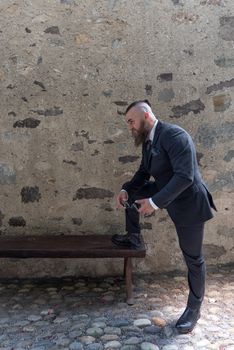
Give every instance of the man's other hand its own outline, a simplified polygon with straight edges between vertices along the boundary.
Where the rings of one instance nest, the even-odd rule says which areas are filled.
[[[124,208],[123,203],[127,201],[128,200],[128,196],[127,192],[122,190],[123,191],[120,191],[116,198],[116,206],[118,209],[123,208]]]
[[[137,200],[134,202],[140,205],[140,206],[138,210],[139,213],[142,214],[147,215],[145,216],[152,214],[154,211],[155,210],[151,205],[148,198],[144,199]]]

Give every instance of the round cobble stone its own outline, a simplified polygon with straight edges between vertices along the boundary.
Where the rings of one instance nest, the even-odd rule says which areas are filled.
[[[199,340],[196,345],[198,346],[196,347],[207,347],[211,344],[209,340],[207,339],[201,339],[203,340]]]
[[[152,310],[151,309],[150,314],[152,317],[156,317],[163,318],[163,313],[161,311],[157,310]]]
[[[76,329],[76,331],[80,330],[80,331],[85,329],[86,328],[86,324],[84,323],[79,323],[81,322],[77,323],[76,323],[72,325],[70,331],[75,331]]]
[[[121,343],[117,341],[109,341],[111,342],[107,342],[104,347],[106,348],[104,349],[112,349],[110,350],[114,349],[117,349],[121,347]]]
[[[191,345],[186,345],[182,346],[181,350],[195,350],[193,346]]]
[[[100,322],[97,321],[95,322],[93,322],[91,326],[93,327],[104,328],[106,327],[106,323],[104,322],[98,321]]]
[[[95,318],[94,318],[93,322],[102,322],[106,323],[108,321],[107,317],[97,317]]]
[[[94,342],[95,342],[95,338],[91,336],[82,336],[84,337],[80,337],[81,344],[82,343],[86,345],[88,345]]]
[[[30,322],[25,320],[20,320],[18,321],[13,325],[17,327],[22,327],[26,326],[30,324]]]
[[[56,341],[56,345],[65,347],[65,346],[69,345],[70,341],[71,342],[69,338],[68,338],[63,335],[59,337]]]
[[[48,348],[52,347],[53,343],[51,341],[47,340],[40,340],[42,341],[38,341],[33,344],[34,347],[38,347],[42,348],[43,347],[47,349],[50,349]],[[29,343],[27,346],[30,347]],[[28,343],[30,342],[28,341],[27,341]],[[26,347],[26,346],[27,345],[23,346]]]
[[[141,345],[141,350],[159,350],[159,347],[156,345],[152,343],[148,342],[143,342]]]
[[[10,319],[5,317],[4,316],[1,320],[0,318],[0,325],[7,325],[8,323],[9,321],[10,323]]]
[[[26,332],[30,332],[30,333],[35,331],[35,327],[29,325],[24,327],[23,326],[23,331]]]
[[[103,345],[99,343],[94,343],[89,345],[85,348],[88,350],[103,350]]]
[[[173,334],[174,333],[172,327],[168,325],[163,328],[164,335],[165,333],[166,338],[170,338]]]
[[[85,314],[76,314],[78,315],[73,315],[72,317],[73,321],[88,322],[89,320],[89,315]]]
[[[53,322],[59,324],[63,323],[68,321],[68,318],[62,317],[56,317]]]
[[[115,327],[120,327],[127,326],[132,322],[128,319],[124,319],[118,318],[120,319],[115,319],[111,321],[110,326]]]
[[[100,339],[105,342],[108,341],[118,340],[119,338],[119,336],[114,334],[106,334],[102,336],[101,337]]]
[[[69,338],[71,339],[75,339],[80,336],[81,336],[83,332],[80,330],[74,330],[69,333]]]
[[[4,330],[6,334],[12,334],[16,333],[16,335],[19,331],[19,328],[17,327],[13,327],[9,326],[11,327],[6,327],[8,328]]]
[[[74,342],[70,344],[69,349],[72,350],[83,350],[84,349],[82,344],[79,342]]]
[[[153,317],[152,320],[155,325],[161,327],[165,327],[166,325],[166,321],[164,319],[157,317]]]
[[[107,302],[113,302],[114,300],[114,296],[112,295],[106,295],[102,297],[102,301]]]
[[[27,318],[28,320],[29,321],[36,322],[43,319],[42,318],[42,317],[38,315],[31,315]]]
[[[178,334],[176,338],[178,344],[179,343],[181,347],[182,344],[186,344],[190,342],[191,341],[192,341],[196,344],[198,340],[197,336],[196,338],[195,336],[192,340],[191,338],[191,334],[184,335],[182,334],[183,335]]]
[[[128,345],[135,345],[139,344],[142,340],[141,338],[135,337],[131,337],[125,341],[125,344]]]
[[[103,335],[103,329],[102,329],[98,327],[91,327],[93,328],[88,328],[86,332],[86,334],[94,337],[101,337],[99,336]]]
[[[123,332],[129,336],[138,336],[138,334],[142,334],[143,332],[144,331],[140,328],[135,326],[129,326],[127,327],[123,327]]]
[[[156,334],[160,332],[160,328],[155,326],[147,326],[144,328],[144,332],[147,334]]]
[[[145,327],[151,325],[151,321],[148,319],[138,319],[134,321],[134,326],[141,327]]]
[[[150,319],[150,317],[146,314],[137,314],[136,317],[138,319]]]
[[[112,334],[121,335],[121,329],[116,327],[107,327],[104,329],[104,333],[107,334]]]

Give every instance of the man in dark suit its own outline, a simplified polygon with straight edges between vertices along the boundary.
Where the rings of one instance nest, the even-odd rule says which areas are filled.
[[[200,316],[200,308],[204,297],[205,281],[205,263],[202,251],[202,245],[205,222],[213,217],[211,208],[216,209],[212,197],[202,179],[198,167],[195,148],[190,135],[181,127],[158,120],[153,113],[148,100],[134,102],[126,109],[125,119],[135,141],[136,146],[142,145],[142,160],[139,168],[131,180],[123,185],[121,190],[117,197],[117,208],[125,208],[127,234],[121,235],[116,234],[111,238],[114,244],[135,249],[140,248],[140,233],[139,214],[149,215],[159,208],[165,208],[175,225],[180,247],[182,251],[188,270],[189,295],[186,309],[175,325],[179,333],[188,333],[193,329]],[[149,181],[151,176],[155,181]]]

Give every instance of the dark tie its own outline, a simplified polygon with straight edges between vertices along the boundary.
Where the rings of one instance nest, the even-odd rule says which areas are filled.
[[[151,152],[152,145],[152,141],[150,139],[146,141],[146,151],[147,165],[149,162],[149,160]]]
[[[150,139],[146,141],[146,147],[147,153],[150,152],[152,146],[152,142]]]

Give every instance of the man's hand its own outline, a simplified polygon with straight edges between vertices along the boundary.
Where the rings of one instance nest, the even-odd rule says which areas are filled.
[[[118,209],[123,208],[124,208],[123,205],[123,203],[127,201],[128,199],[128,195],[126,191],[120,191],[116,198],[116,206]]]
[[[138,211],[141,215],[142,214],[143,214],[147,216],[153,213],[155,209],[152,207],[150,203],[148,198],[145,199],[137,200],[134,202],[140,205],[140,209],[139,207]]]

